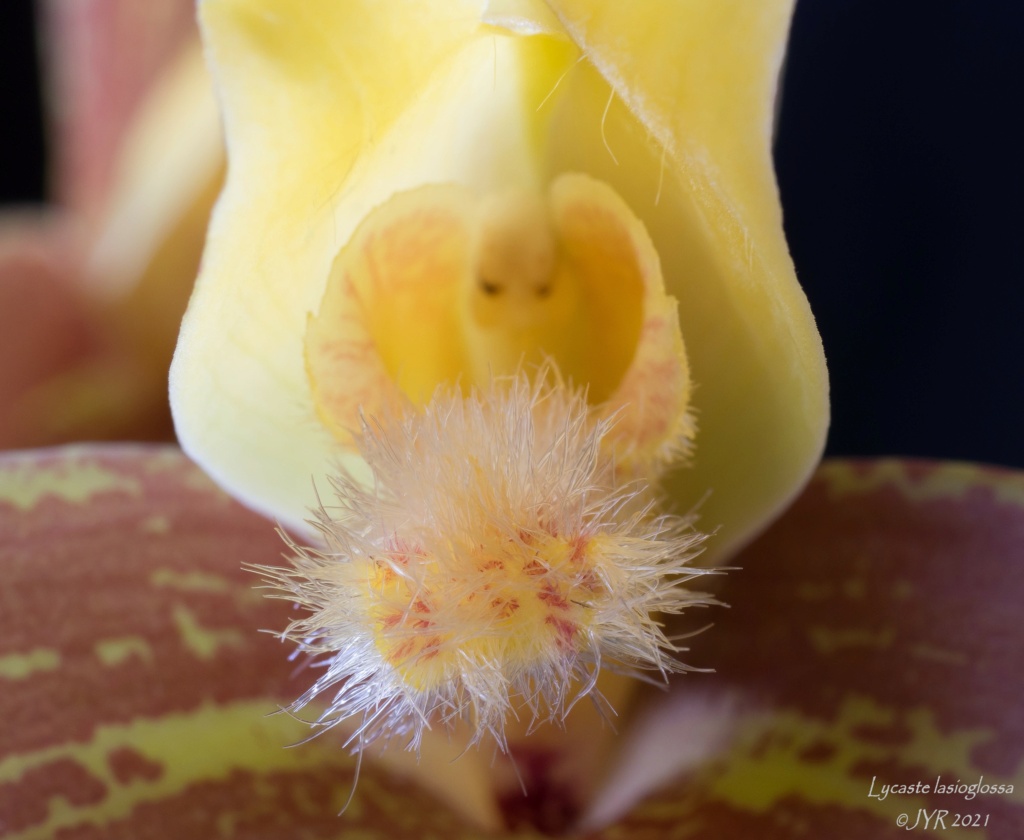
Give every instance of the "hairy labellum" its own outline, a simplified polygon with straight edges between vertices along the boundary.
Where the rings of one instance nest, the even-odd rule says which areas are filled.
[[[259,568],[278,593],[308,611],[283,632],[324,671],[292,708],[297,711],[318,698],[327,702],[314,724],[328,727],[352,718],[355,728],[349,743],[356,749],[398,736],[408,748],[417,749],[424,727],[469,722],[474,743],[489,735],[504,749],[506,719],[561,720],[578,699],[592,693],[601,668],[642,676],[684,670],[658,618],[709,600],[682,585],[704,571],[688,567],[703,538],[685,518],[655,514],[646,484],[621,475],[602,443],[611,423],[593,420],[584,395],[567,387],[548,369],[532,385],[524,375],[494,381],[489,388],[469,395],[439,391],[425,407],[366,420],[356,443],[373,476],[369,485],[343,471],[333,482],[337,503],[315,512],[322,547],[296,547],[291,568]]]

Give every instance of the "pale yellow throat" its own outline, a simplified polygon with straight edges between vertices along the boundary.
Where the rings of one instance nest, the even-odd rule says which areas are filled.
[[[309,316],[305,341],[306,367],[318,415],[342,444],[349,444],[362,416],[404,403],[426,404],[440,385],[458,384],[466,394],[473,386],[484,387],[494,377],[532,370],[549,359],[569,384],[587,388],[587,400],[600,415],[617,417],[617,425],[607,438],[623,462],[664,462],[685,450],[695,431],[689,410],[690,380],[675,300],[666,294],[657,253],[642,223],[609,185],[579,173],[564,173],[542,191],[511,189],[481,196],[455,183],[429,185],[396,195],[370,213],[335,260],[318,312]]]

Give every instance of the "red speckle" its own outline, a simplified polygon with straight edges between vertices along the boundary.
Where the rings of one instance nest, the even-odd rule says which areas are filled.
[[[393,582],[397,577],[397,575],[391,567],[389,563],[378,559],[375,564],[378,571],[381,576],[382,583],[388,584]]]
[[[155,781],[163,775],[164,769],[162,765],[147,758],[143,755],[130,747],[122,747],[109,753],[106,760],[118,782],[126,784],[137,778],[149,781]]]
[[[491,607],[499,612],[499,617],[503,619],[508,618],[516,612],[521,607],[517,599],[508,600],[501,598],[494,598],[490,603]]]
[[[423,652],[420,657],[420,661],[428,661],[438,656],[440,652],[441,642],[441,638],[434,636],[426,644]]]
[[[394,649],[387,658],[390,664],[395,665],[399,665],[411,656],[415,648],[415,643],[411,640],[407,640]]]
[[[580,573],[575,584],[580,588],[588,592],[596,592],[602,590],[598,577],[592,569],[587,569]]]
[[[523,573],[530,576],[535,576],[544,574],[546,570],[544,566],[535,559],[532,559],[523,565]]]
[[[426,557],[426,552],[419,546],[413,545],[407,542],[401,537],[396,536],[386,541],[386,549],[391,560],[404,566],[408,564],[411,557]]]
[[[551,520],[547,515],[542,513],[538,515],[538,527],[543,533],[556,538],[558,537],[558,530],[557,523]]]
[[[572,548],[569,560],[571,564],[578,564],[582,562],[585,556],[589,541],[587,537],[581,535],[575,538],[572,542]]]
[[[491,558],[480,564],[479,568],[481,571],[504,570],[505,566],[501,560],[496,558]]]
[[[549,583],[544,585],[543,590],[537,595],[538,599],[554,609],[565,610],[569,609],[569,602],[565,596],[556,591],[552,585]]]
[[[663,317],[659,316],[652,316],[645,321],[642,327],[642,334],[648,338],[662,331],[665,327],[665,321]]]
[[[573,648],[573,641],[576,631],[576,624],[569,620],[550,615],[545,618],[545,624],[554,628],[556,632],[556,642],[561,649]]]
[[[356,342],[348,342],[335,348],[329,348],[329,354],[332,361],[337,362],[363,362],[367,355],[367,351],[359,348],[352,349]]]

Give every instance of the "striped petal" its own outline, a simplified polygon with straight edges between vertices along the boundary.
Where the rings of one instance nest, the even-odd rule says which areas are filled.
[[[337,816],[355,784],[355,762],[330,736],[288,749],[308,735],[308,728],[284,715],[270,715],[293,695],[298,678],[278,641],[258,629],[283,626],[290,608],[253,590],[255,578],[241,570],[242,562],[275,562],[283,545],[265,522],[225,497],[176,450],[169,448],[96,447],[8,454],[0,458],[0,684],[0,825],[5,838],[167,838],[229,836],[244,838],[281,836],[336,837],[351,831],[368,838],[420,837],[426,829],[451,837],[463,822],[421,790],[398,784],[374,768],[364,766],[355,801],[342,820]]]
[[[1016,837],[1024,827],[1023,731],[1016,710],[1024,664],[1018,616],[1022,581],[1009,561],[1024,551],[1024,475],[989,468],[883,461],[827,463],[792,510],[738,559],[747,570],[730,575],[723,593],[733,607],[717,627],[695,638],[690,647],[717,674],[690,676],[650,700],[629,727],[623,752],[587,816],[589,838],[791,838],[797,832],[831,839],[902,836],[899,818],[918,819],[918,811],[988,816],[987,837]],[[282,746],[301,737],[302,727],[282,716],[264,716],[291,695],[295,677],[274,640],[253,630],[283,621],[288,607],[255,594],[239,563],[272,560],[281,547],[260,521],[219,492],[174,450],[120,448],[6,455],[0,464],[0,567],[5,583],[0,614],[0,705],[6,725],[0,759],[0,811],[7,837],[209,837],[227,828],[238,838],[282,836],[400,838],[483,836],[430,796],[366,764],[353,804],[338,818],[353,779],[353,763],[328,737],[287,751]],[[463,796],[473,781],[458,774],[468,756],[435,772]],[[1002,785],[1003,793],[935,793],[938,783]],[[920,783],[933,789],[920,795],[875,797],[882,785]],[[519,812],[509,800],[504,811],[513,822]]]
[[[817,837],[835,840],[899,837],[944,810],[944,827],[955,837],[955,814],[965,835],[1016,838],[1024,831],[1024,727],[1018,705],[1024,686],[1024,637],[1019,616],[1024,584],[1018,561],[1024,554],[1024,474],[994,468],[907,461],[826,461],[804,495],[762,538],[741,554],[720,595],[732,606],[715,627],[692,641],[690,658],[717,670],[714,675],[689,677],[639,715],[624,759],[591,817],[596,822],[609,819],[640,791],[676,778],[615,825],[633,838],[664,837],[668,825],[681,836],[733,840]],[[883,785],[916,785],[929,785],[927,793],[879,797]],[[979,783],[992,789],[946,791]]]

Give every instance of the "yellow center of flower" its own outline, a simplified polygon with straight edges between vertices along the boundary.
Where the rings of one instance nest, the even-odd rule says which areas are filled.
[[[454,546],[447,557],[433,556],[414,546],[397,545],[383,558],[376,558],[369,576],[375,642],[379,652],[413,690],[425,691],[448,685],[470,662],[499,665],[509,677],[536,667],[539,661],[570,658],[587,644],[586,630],[590,620],[590,602],[606,595],[596,570],[600,560],[600,540],[578,535],[568,539],[537,531],[521,531],[512,538],[493,533],[490,542],[469,546]]]
[[[642,223],[609,186],[586,175],[567,173],[556,178],[545,192],[516,189],[480,196],[455,184],[429,185],[396,195],[370,213],[336,258],[318,312],[309,316],[305,340],[306,368],[319,417],[341,443],[350,446],[362,414],[372,416],[407,399],[424,406],[440,384],[458,383],[464,392],[487,385],[492,378],[534,368],[549,358],[570,382],[588,388],[588,402],[618,416],[617,430],[610,436],[621,457],[656,460],[694,434],[687,413],[690,383],[675,301],[665,294],[658,257]]]
[[[564,206],[564,190],[555,194],[558,219],[553,221],[548,204],[537,194],[516,190],[488,197],[481,205],[479,243],[472,273],[464,328],[469,371],[473,381],[482,385],[490,375],[512,373],[522,364],[537,365],[547,356],[556,360],[565,375],[590,386],[590,400],[595,403],[607,400],[621,380],[635,352],[642,317],[643,279],[630,238],[612,209],[579,206],[570,210]]]

